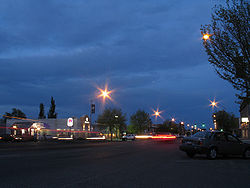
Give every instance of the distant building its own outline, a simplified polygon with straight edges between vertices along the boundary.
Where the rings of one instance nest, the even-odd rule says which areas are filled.
[[[250,137],[250,129],[249,125],[250,115],[250,108],[249,99],[245,99],[240,106],[240,125],[239,129],[240,128],[242,132],[242,138],[244,138],[249,139]]]
[[[6,125],[3,119],[0,119],[0,134],[5,134],[6,132]]]
[[[67,135],[68,134],[72,135],[76,137],[83,137],[83,138],[87,137],[90,131],[92,131],[92,130],[89,117],[86,115],[84,116],[79,118],[73,117],[71,123],[72,123],[70,127],[68,125],[68,119],[37,119],[31,120],[27,119],[7,119],[6,125],[6,129],[5,129],[8,134],[19,135],[28,135],[33,136],[38,135],[45,135],[58,136],[61,134]]]

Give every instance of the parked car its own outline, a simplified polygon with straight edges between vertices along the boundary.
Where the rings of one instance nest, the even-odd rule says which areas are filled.
[[[15,135],[14,137],[16,141],[35,141],[34,136],[28,135],[29,134],[26,134],[22,135]]]
[[[179,148],[182,151],[186,152],[186,153],[189,157],[193,157],[196,154],[206,154],[209,159],[215,159],[219,155],[227,156],[228,155],[241,155],[245,158],[250,158],[250,144],[246,143],[243,142],[236,137],[229,133],[216,131],[202,131],[204,132],[199,132],[195,134],[190,137],[187,137],[183,138],[182,143]]]
[[[128,135],[123,135],[122,138],[123,141],[130,140],[135,140],[135,135],[133,134],[126,134]]]
[[[33,136],[27,135],[16,135],[4,134],[0,136],[0,140],[5,141],[11,142],[18,141],[32,141],[34,140]]]
[[[12,135],[8,134],[4,134],[0,135],[0,141],[11,142],[15,141],[15,139]]]

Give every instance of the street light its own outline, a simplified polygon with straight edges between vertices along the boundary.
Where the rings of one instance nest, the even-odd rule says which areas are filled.
[[[211,108],[218,107],[217,104],[218,106],[218,102],[215,101],[215,98],[213,101],[209,100],[211,104],[209,105],[213,107]]]
[[[155,116],[155,120],[157,120],[158,115],[161,119],[162,118],[160,114],[163,112],[158,110],[160,109],[156,108],[158,109],[152,111],[155,112],[151,115],[154,116]]]
[[[203,37],[204,40],[208,40],[210,37],[210,35],[208,34],[204,34]]]
[[[214,125],[214,129],[217,129],[216,118],[216,114],[214,114],[214,107],[218,107],[218,102],[215,101],[215,98],[213,101],[209,100],[210,101],[210,105],[208,106],[212,106],[212,111],[213,115],[212,118],[213,116]]]
[[[98,98],[102,97],[103,99],[103,103],[105,103],[106,98],[107,98],[112,101],[113,101],[113,100],[110,95],[112,94],[113,90],[108,90],[108,88],[107,84],[106,84],[104,89],[98,88],[97,88],[99,91],[100,92],[98,96],[96,97]]]
[[[116,134],[116,140],[118,140],[118,136],[117,138],[118,132],[118,125],[119,127],[118,120],[119,116],[117,115],[113,116],[115,117],[116,123],[115,125],[114,123]],[[119,133],[120,135],[120,130]],[[111,134],[112,134],[112,133],[111,132]]]
[[[213,34],[206,33],[208,32],[204,33],[202,32],[201,31],[202,37],[205,41],[210,39],[210,36]]]

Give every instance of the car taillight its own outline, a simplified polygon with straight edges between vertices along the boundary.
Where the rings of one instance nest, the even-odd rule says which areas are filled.
[[[198,145],[202,145],[203,144],[202,141],[199,141]]]

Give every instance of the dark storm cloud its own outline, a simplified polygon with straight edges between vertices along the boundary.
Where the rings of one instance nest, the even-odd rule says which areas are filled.
[[[211,1],[192,0],[188,1],[164,0],[132,0],[128,1],[120,0],[25,0],[20,1],[12,0],[2,0],[0,4],[0,63],[1,67],[0,88],[1,112],[16,106],[24,106],[32,114],[37,114],[32,110],[41,102],[48,103],[51,95],[55,96],[60,113],[64,115],[73,114],[82,115],[83,111],[87,114],[89,101],[95,92],[95,85],[104,85],[107,80],[113,88],[117,88],[116,97],[120,104],[128,113],[141,106],[149,109],[155,103],[162,103],[185,116],[184,112],[175,108],[173,103],[165,103],[165,98],[183,98],[178,104],[184,102],[187,107],[192,104],[187,98],[194,98],[212,93],[212,89],[208,91],[204,83],[209,84],[210,75],[202,73],[208,69],[207,58],[201,48],[199,25],[209,22]],[[187,91],[189,92],[185,97],[182,93]],[[214,72],[209,72],[215,77]],[[194,106],[199,106],[198,101]]]

